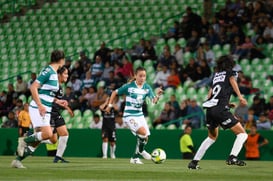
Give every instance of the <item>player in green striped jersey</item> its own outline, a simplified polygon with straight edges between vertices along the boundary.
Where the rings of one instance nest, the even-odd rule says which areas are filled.
[[[146,70],[142,67],[138,67],[135,72],[134,80],[126,84],[112,92],[106,112],[110,112],[114,98],[118,95],[126,95],[126,100],[125,107],[123,115],[123,119],[124,123],[128,126],[131,131],[137,138],[137,142],[136,149],[133,156],[130,160],[130,163],[135,164],[144,164],[139,158],[140,155],[147,159],[151,159],[150,154],[146,152],[144,148],[147,143],[150,132],[149,128],[143,114],[142,106],[147,96],[151,99],[153,103],[157,103],[159,96],[163,93],[162,89],[158,89],[157,95],[154,94],[151,87],[146,82]]]
[[[25,138],[20,139],[17,151],[18,156],[12,162],[12,167],[17,168],[24,168],[21,162],[22,160],[34,152],[37,147],[42,140],[46,140],[52,137],[53,133],[52,129],[50,125],[50,119],[53,101],[58,104],[64,107],[68,104],[67,101],[63,100],[56,99],[55,96],[59,88],[59,85],[57,71],[60,67],[64,65],[65,61],[64,59],[65,57],[64,52],[59,50],[54,50],[51,54],[51,60],[50,64],[43,69],[40,74],[37,78],[32,84],[30,88],[33,100],[30,103],[29,110],[30,116],[35,133]]]

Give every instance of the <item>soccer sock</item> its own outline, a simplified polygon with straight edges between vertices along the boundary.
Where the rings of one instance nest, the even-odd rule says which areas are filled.
[[[41,143],[50,144],[54,144],[48,139],[46,140],[42,140]]]
[[[103,142],[102,145],[102,152],[104,157],[107,157],[108,143],[109,142]]]
[[[242,148],[242,147],[248,136],[246,133],[239,133],[236,137],[236,138],[233,145],[230,155],[237,156],[238,156],[239,153]]]
[[[110,146],[110,152],[111,156],[114,156],[115,155],[116,145],[115,144],[112,146]]]
[[[69,136],[60,136],[58,140],[58,143],[56,156],[58,156],[62,158],[67,145],[68,137]]]
[[[144,150],[146,143],[147,145],[146,138],[142,138],[137,136],[137,141],[135,153],[133,157],[134,158],[138,158],[140,154],[138,153],[142,153]]]
[[[197,160],[197,161],[201,160],[207,150],[207,149],[216,141],[210,138],[208,136],[202,143],[199,148],[196,154],[195,155],[193,160]]]
[[[43,140],[42,139],[42,132],[37,132],[25,138],[24,141],[27,143],[31,143],[39,141]]]

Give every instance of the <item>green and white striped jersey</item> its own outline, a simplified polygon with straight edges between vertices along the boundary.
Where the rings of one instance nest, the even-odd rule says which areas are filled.
[[[42,104],[46,107],[47,111],[49,111],[50,112],[52,108],[52,104],[54,100],[55,95],[59,88],[58,76],[56,71],[49,65],[42,70],[36,80],[40,85],[41,86],[38,90],[39,97],[41,101]],[[33,107],[37,107],[37,103],[36,105],[35,101],[31,101],[31,104],[29,104]]]
[[[135,81],[133,81],[133,82],[125,84],[121,87],[116,90],[118,95],[126,95],[126,99],[124,112],[123,116],[125,117],[132,116],[143,116],[142,106],[147,96],[148,97],[152,100],[155,96],[151,87],[146,83],[141,87],[143,88],[138,88]]]

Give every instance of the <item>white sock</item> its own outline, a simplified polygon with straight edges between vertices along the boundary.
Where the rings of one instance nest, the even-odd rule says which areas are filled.
[[[50,144],[54,144],[48,139],[46,140],[42,140],[41,143]]]
[[[239,153],[242,148],[242,147],[248,136],[247,133],[239,133],[236,137],[236,138],[233,145],[230,155],[238,156]]]
[[[60,136],[58,140],[58,143],[56,156],[58,156],[62,158],[67,145],[68,137],[69,136]]]
[[[108,143],[109,142],[104,142],[103,141],[102,146],[103,157],[107,157]]]
[[[33,134],[36,134],[36,139],[37,137],[38,141],[42,141],[43,140],[42,137],[42,132],[38,132]]]
[[[209,147],[216,141],[214,140],[209,137],[207,137],[202,143],[199,148],[196,154],[195,155],[193,160],[197,160],[197,161],[201,160],[204,155]]]
[[[110,146],[110,150],[111,156],[115,156],[116,145],[112,145],[114,146]]]

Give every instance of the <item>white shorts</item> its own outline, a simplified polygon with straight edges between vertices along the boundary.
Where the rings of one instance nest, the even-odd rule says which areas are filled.
[[[123,117],[123,120],[127,127],[129,127],[129,128],[134,135],[138,134],[136,133],[139,128],[144,127],[146,130],[147,134],[144,136],[148,136],[150,135],[150,131],[146,120],[144,116],[130,116],[126,117]]]
[[[39,111],[38,108],[34,108],[30,106],[29,107],[29,111],[30,117],[33,127],[34,128],[48,126],[50,126],[50,121],[51,115],[50,113],[46,113],[43,117],[41,116]]]

